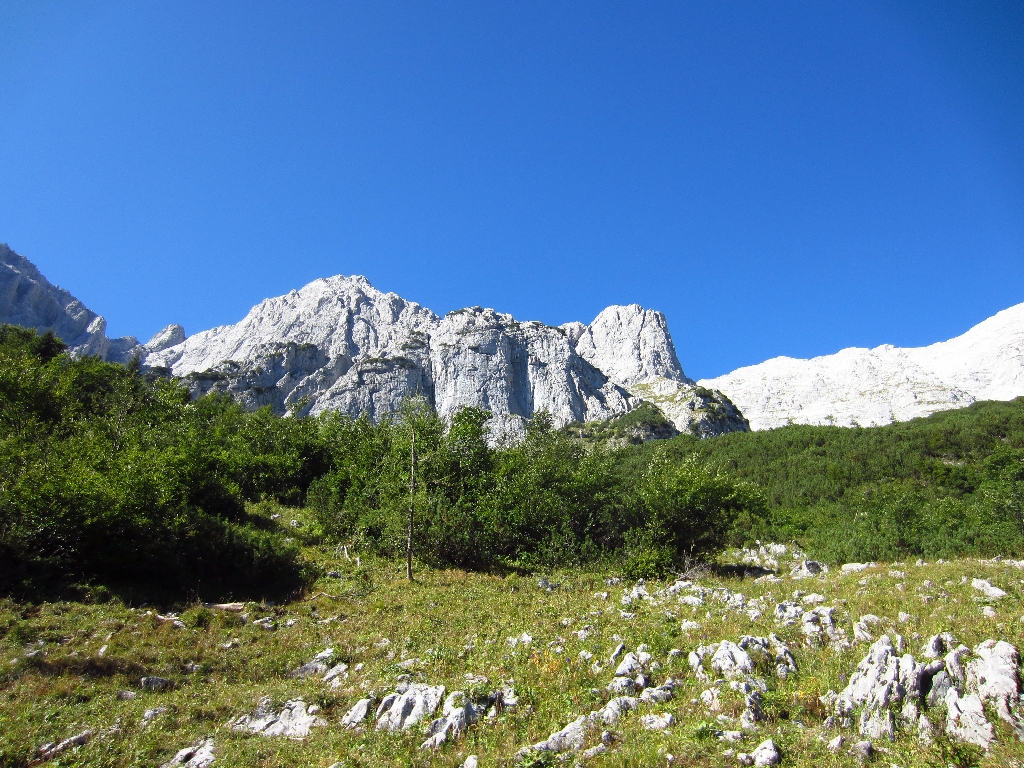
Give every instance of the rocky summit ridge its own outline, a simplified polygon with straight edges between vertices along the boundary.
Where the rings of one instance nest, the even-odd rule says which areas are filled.
[[[380,292],[362,276],[321,278],[287,294],[261,301],[238,323],[210,329],[187,338],[181,325],[168,325],[143,346],[133,337],[107,339],[104,320],[66,291],[49,283],[29,261],[3,245],[0,254],[0,321],[55,332],[69,344],[72,352],[124,363],[135,357],[148,369],[181,378],[195,394],[222,391],[251,408],[269,406],[276,412],[318,413],[334,410],[378,420],[396,411],[405,397],[423,395],[444,418],[463,406],[477,406],[492,412],[491,431],[495,437],[520,435],[528,418],[547,410],[556,425],[605,419],[631,411],[645,400],[656,403],[678,430],[708,436],[749,428],[741,413],[723,395],[698,386],[683,373],[663,313],[633,305],[607,307],[589,326],[576,322],[554,327],[475,306],[441,316],[396,294]]]
[[[126,363],[137,355],[142,356],[184,339],[184,332],[180,325],[171,325],[159,332],[144,346],[133,335],[112,339],[106,336],[106,319],[89,309],[69,292],[49,282],[29,260],[13,251],[7,244],[0,243],[0,322],[36,329],[40,332],[52,331],[68,345],[72,354],[79,356],[96,355],[108,361]]]
[[[1024,302],[1000,312],[953,339],[918,348],[906,348],[884,345],[872,349],[849,348],[832,355],[803,359],[780,357],[715,378],[702,380],[698,384],[725,392],[742,411],[754,430],[775,428],[791,423],[875,426],[906,420],[949,409],[965,407],[978,400],[1008,400],[1024,395]]]
[[[695,384],[683,374],[663,314],[634,305],[607,308],[588,326],[574,322],[558,328],[475,306],[439,316],[418,304],[376,289],[362,276],[337,276],[315,280],[301,289],[259,303],[237,324],[214,328],[146,356],[146,365],[184,379],[197,394],[212,391],[227,392],[250,407],[270,406],[277,411],[365,413],[376,420],[393,413],[405,397],[423,395],[444,418],[463,406],[478,406],[492,412],[492,434],[521,434],[525,421],[541,410],[550,413],[556,425],[604,419],[627,412],[641,403],[640,387],[659,386],[677,399],[665,413],[679,430],[709,435],[748,428],[741,415],[722,397],[698,398]]]

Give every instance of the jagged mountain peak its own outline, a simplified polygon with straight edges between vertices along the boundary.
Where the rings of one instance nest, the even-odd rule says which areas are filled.
[[[211,329],[148,356],[147,365],[164,368],[190,381],[197,393],[214,389],[231,393],[251,406],[270,405],[280,411],[303,404],[310,413],[334,410],[380,418],[394,411],[401,399],[413,393],[427,397],[443,417],[461,406],[479,406],[492,412],[495,432],[516,434],[533,414],[542,409],[551,413],[556,424],[601,419],[629,411],[642,401],[631,389],[641,383],[662,382],[672,390],[672,418],[682,430],[700,421],[702,435],[746,426],[730,403],[730,422],[697,407],[689,408],[693,386],[679,364],[663,314],[634,305],[607,308],[588,326],[574,322],[556,328],[537,321],[522,321],[491,308],[475,306],[448,312],[443,318],[416,303],[375,289],[366,278],[339,276],[315,280],[302,288],[258,303],[238,324]]]

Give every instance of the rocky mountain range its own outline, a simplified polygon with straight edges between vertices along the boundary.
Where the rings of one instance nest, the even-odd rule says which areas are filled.
[[[317,413],[332,410],[379,419],[393,412],[407,395],[423,395],[444,418],[461,406],[479,406],[492,412],[492,434],[520,434],[527,419],[545,409],[557,425],[605,419],[628,412],[645,401],[656,405],[679,430],[708,437],[733,431],[769,429],[792,423],[872,426],[902,421],[986,399],[1005,400],[1024,395],[1024,303],[1004,310],[954,339],[919,348],[853,348],[808,360],[780,357],[696,383],[683,373],[663,314],[635,305],[607,307],[588,326],[578,321],[555,327],[478,307],[457,310],[442,317],[416,303],[376,289],[362,276],[325,278],[256,305],[241,321],[187,336],[180,325],[169,325],[143,345],[135,337],[107,338],[105,320],[63,289],[51,284],[30,261],[0,243],[0,321],[56,332],[76,355],[95,355],[121,363],[136,357],[150,370],[183,379],[195,394],[217,391],[230,394],[248,407],[270,406],[277,412]]]
[[[699,381],[702,386],[723,390],[742,411],[754,430],[770,429],[791,423],[875,426],[922,416],[943,410],[964,407],[978,400],[1007,400],[1024,395],[1024,302],[995,314],[954,339],[918,348],[899,348],[886,344],[872,349],[850,348],[831,355],[807,359],[780,357],[715,378]]]
[[[187,338],[179,325],[167,326],[143,346],[135,338],[107,339],[104,319],[87,309],[68,292],[50,284],[29,261],[5,247],[0,254],[0,321],[57,332],[76,354],[93,354],[122,363],[136,356],[148,370],[181,378],[196,395],[219,390],[253,408],[270,405],[276,412],[317,413],[332,410],[379,419],[395,411],[405,397],[421,394],[446,418],[461,406],[479,406],[492,412],[491,431],[494,436],[521,434],[526,420],[542,410],[550,413],[556,425],[604,419],[628,412],[646,400],[656,403],[678,430],[708,436],[749,428],[741,413],[722,394],[697,385],[683,373],[663,314],[634,305],[608,307],[589,326],[577,322],[554,327],[475,306],[439,316],[418,304],[376,289],[363,276],[318,279],[301,289],[259,303],[238,323],[204,331]]]

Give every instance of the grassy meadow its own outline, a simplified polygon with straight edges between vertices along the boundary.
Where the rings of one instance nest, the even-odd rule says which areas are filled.
[[[0,603],[0,766],[30,766],[40,747],[92,729],[88,743],[64,751],[49,764],[64,766],[156,766],[203,738],[213,738],[217,766],[353,766],[460,765],[473,753],[484,767],[516,764],[516,752],[601,706],[611,697],[606,688],[615,668],[607,658],[621,641],[630,651],[645,643],[661,668],[653,674],[655,685],[672,676],[679,684],[671,701],[627,713],[611,729],[617,736],[609,751],[580,762],[595,766],[736,766],[735,752],[750,751],[767,737],[776,741],[786,766],[860,765],[846,750],[859,736],[822,727],[827,710],[818,697],[841,689],[869,646],[862,641],[843,651],[805,646],[799,625],[781,626],[772,615],[776,603],[809,593],[821,594],[852,641],[852,622],[869,613],[882,618],[872,633],[904,636],[909,652],[916,653],[926,637],[946,630],[971,647],[991,637],[1022,646],[1024,571],[1012,563],[966,559],[943,563],[880,564],[860,572],[797,580],[788,576],[792,560],[779,558],[780,582],[746,576],[723,555],[717,566],[689,577],[702,586],[728,588],[764,610],[756,620],[709,597],[702,606],[684,605],[673,595],[621,605],[633,583],[608,584],[616,572],[586,569],[542,574],[556,589],[538,587],[538,576],[482,574],[417,566],[414,583],[405,579],[403,562],[352,553],[329,545],[305,542],[302,551],[326,574],[290,603],[247,602],[241,614],[190,604],[130,604],[103,594],[73,602]],[[340,718],[360,697],[390,693],[403,673],[418,681],[466,691],[512,684],[520,698],[518,708],[472,725],[462,738],[435,751],[421,750],[423,728],[395,734],[342,728]],[[712,713],[698,700],[705,687],[689,669],[685,654],[702,644],[774,632],[791,647],[800,671],[783,681],[766,674],[765,721],[735,744],[720,741],[714,733],[735,728],[742,701],[723,693],[721,712]],[[1022,764],[1024,746],[997,726],[998,742],[988,754],[940,740],[925,748],[912,733],[877,745],[876,764],[910,766]],[[302,740],[237,733],[229,725],[266,695],[277,704],[296,697],[318,706],[323,724]],[[329,646],[350,666],[340,687],[288,674]],[[1009,593],[984,614],[985,603],[969,583],[984,577]],[[645,712],[672,712],[676,724],[664,731],[644,731],[638,717]],[[308,524],[300,510],[281,508],[279,522],[299,540]],[[168,678],[174,687],[164,692],[142,692],[139,679],[149,674]],[[848,743],[835,755],[825,746],[839,732]],[[645,584],[650,595],[673,582],[672,578]],[[270,616],[277,628],[269,631],[251,622]],[[533,641],[511,647],[507,641],[526,632]],[[535,764],[559,764],[553,754],[531,758]],[[600,742],[601,726],[589,734],[586,748]],[[157,618],[174,611],[181,625]],[[136,692],[131,700],[119,700],[119,691]],[[145,712],[164,708],[147,722]],[[687,619],[700,627],[682,629]]]

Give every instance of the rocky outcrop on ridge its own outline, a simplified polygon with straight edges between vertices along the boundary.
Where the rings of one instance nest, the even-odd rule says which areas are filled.
[[[555,425],[600,420],[630,411],[642,401],[644,387],[659,387],[672,395],[676,428],[707,435],[747,428],[741,416],[727,400],[707,391],[697,397],[697,386],[683,374],[663,314],[634,305],[608,308],[588,327],[576,322],[557,328],[475,306],[440,316],[417,304],[375,289],[365,278],[338,276],[315,281],[297,291],[261,302],[238,324],[211,329],[147,355],[146,365],[185,379],[196,394],[214,391],[229,393],[250,407],[269,406],[282,413],[290,409],[313,414],[332,410],[379,419],[393,412],[406,396],[423,395],[444,418],[463,406],[480,407],[492,412],[492,436],[521,434],[525,421],[541,410],[551,413]]]
[[[49,282],[29,260],[10,249],[8,245],[0,243],[0,322],[35,329],[40,332],[52,331],[68,345],[71,354],[77,356],[94,355],[111,362],[128,363],[135,356],[142,358],[151,353],[185,341],[184,329],[179,325],[170,325],[160,331],[144,346],[133,336],[110,339],[106,335],[106,319],[89,309],[69,292]]]
[[[1024,395],[1024,303],[1000,312],[952,340],[918,348],[898,348],[887,344],[873,349],[852,348],[808,360],[780,357],[712,379],[702,380],[698,384],[725,392],[740,408],[754,430],[769,429],[792,423],[876,426],[923,416],[943,410],[965,407],[978,400],[1007,400]]]
[[[50,283],[29,260],[16,253],[5,244],[0,244],[0,323],[12,324],[35,329],[42,332],[51,330],[67,344],[74,355],[95,355],[114,362],[127,362],[143,348],[133,336],[111,339],[106,336],[106,320],[87,308],[69,292]]]

